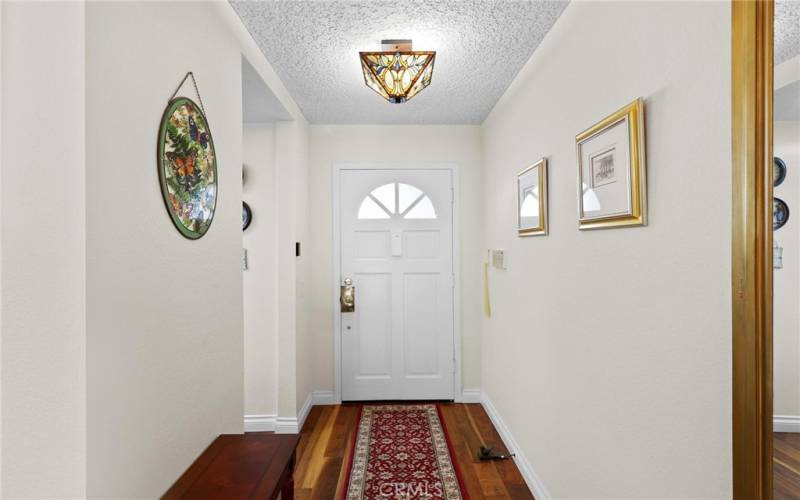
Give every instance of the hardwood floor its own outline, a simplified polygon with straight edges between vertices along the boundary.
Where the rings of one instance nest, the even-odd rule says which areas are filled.
[[[773,468],[774,488],[773,496],[774,500],[796,500],[800,499],[800,433],[774,433],[774,440]]]
[[[295,498],[301,500],[319,499],[324,500],[336,499],[346,486],[347,474],[347,460],[357,422],[358,405],[345,404],[334,406],[317,406],[313,407],[302,429],[295,472]],[[495,445],[503,454],[507,451],[482,406],[478,404],[442,404],[442,413],[454,450],[454,458],[462,472],[465,488],[471,500],[490,499],[503,499],[524,500],[533,498],[513,460],[497,462],[481,462],[475,457],[481,444]]]

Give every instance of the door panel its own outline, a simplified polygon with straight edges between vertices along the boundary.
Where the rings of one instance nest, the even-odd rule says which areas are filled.
[[[390,377],[392,373],[391,325],[391,300],[392,278],[391,274],[357,274],[354,280],[359,284],[357,289],[359,293],[357,297],[360,311],[357,328],[354,333],[358,336],[358,369],[356,373],[357,378],[380,376]]]
[[[406,258],[411,259],[434,259],[440,254],[439,241],[439,231],[432,230],[426,231],[405,231],[405,240]]]
[[[454,351],[453,322],[453,220],[452,179],[450,170],[340,170],[340,201],[341,281],[350,277],[356,289],[355,311],[341,314],[341,367],[343,400],[425,399],[454,399],[453,363]]]
[[[391,231],[355,231],[355,237],[356,253],[358,259],[388,259],[391,254]]]
[[[408,377],[421,376],[437,376],[440,372],[438,361],[438,350],[436,334],[439,327],[437,319],[439,287],[440,276],[436,274],[424,273],[410,273],[405,275],[404,292],[404,315],[403,320],[404,330],[405,352],[415,354],[406,357],[404,374]]]

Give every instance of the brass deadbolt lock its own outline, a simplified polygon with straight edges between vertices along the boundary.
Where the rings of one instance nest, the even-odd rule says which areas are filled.
[[[340,289],[340,296],[341,312],[354,312],[355,308],[355,288],[352,284],[352,280],[350,278],[346,278],[343,284]]]

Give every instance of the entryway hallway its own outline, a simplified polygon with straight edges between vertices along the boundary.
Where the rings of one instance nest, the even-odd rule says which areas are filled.
[[[790,435],[800,435],[800,106],[800,1],[369,0],[0,1],[0,500],[114,500],[203,497],[219,500],[289,497],[339,500],[350,479],[349,457],[377,442],[396,454],[358,455],[354,467],[376,458],[405,471],[380,479],[404,492],[435,476],[450,497],[556,500],[773,500],[771,491],[791,497],[796,456]],[[513,459],[481,461],[482,445]],[[431,446],[400,459],[407,444]],[[385,401],[412,408],[369,410]]]

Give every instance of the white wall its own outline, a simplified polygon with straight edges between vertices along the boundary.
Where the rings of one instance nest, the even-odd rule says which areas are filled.
[[[269,268],[264,268],[261,316],[264,338],[249,337],[247,407],[296,422],[298,405],[311,391],[308,318],[309,262],[294,256],[294,241],[308,242],[307,191],[308,128],[304,118],[227,3],[25,3],[3,2],[0,8],[2,141],[0,198],[2,218],[2,402],[3,430],[2,491],[14,497],[151,497],[160,495],[218,433],[241,432],[243,408],[243,290],[240,219],[242,146],[241,59],[243,52],[295,121],[274,126],[262,139],[249,137],[256,158],[274,146],[263,158],[269,179],[260,178],[270,195],[255,201],[256,220],[272,226],[264,252]],[[187,68],[195,72],[207,108],[219,158],[220,199],[212,230],[199,241],[186,240],[174,229],[164,209],[153,155],[159,119],[170,95]],[[204,34],[192,44],[175,43],[174,27],[182,24]],[[42,78],[42,67],[57,73],[59,78]],[[189,83],[180,94],[193,95]],[[59,40],[41,36],[42,28]],[[60,432],[52,434],[54,417]]]
[[[228,25],[239,44],[242,53],[273,96],[268,98],[277,107],[283,108],[272,116],[291,119],[274,123],[274,228],[276,268],[273,273],[277,283],[277,297],[274,305],[276,317],[277,380],[273,390],[277,398],[277,432],[292,432],[296,430],[300,402],[304,402],[311,390],[309,381],[311,368],[306,364],[308,335],[308,312],[310,303],[307,291],[310,267],[304,256],[295,258],[294,243],[299,240],[307,248],[309,222],[307,212],[308,123],[297,105],[231,6],[228,2],[212,2],[221,21]],[[246,386],[267,388],[272,382],[255,380],[262,375],[251,371],[253,359],[251,358],[245,371]]]
[[[260,125],[246,124],[244,128],[243,150],[246,179],[243,190],[243,198],[249,205],[253,213],[251,225],[243,234],[243,243],[248,252],[248,270],[244,272],[244,362],[245,382],[244,405],[245,415],[262,415],[275,416],[277,412],[277,378],[278,362],[277,339],[277,297],[278,293],[276,220],[278,211],[275,194],[275,126],[270,124]]]
[[[784,160],[787,166],[787,176],[783,183],[775,189],[774,195],[786,202],[790,210],[790,217],[786,225],[774,233],[774,239],[783,249],[783,269],[774,269],[774,366],[773,371],[774,415],[800,417],[800,229],[800,156],[800,122],[778,121],[774,125],[774,154]]]
[[[307,174],[308,129],[303,120],[267,125],[246,125],[244,132],[245,164],[248,172],[243,199],[249,203],[254,213],[252,225],[244,234],[244,245],[248,250],[249,269],[244,273],[245,329],[245,416],[277,417],[290,425],[313,389],[310,380],[308,328],[308,302],[309,261],[305,253],[308,249]],[[295,241],[301,241],[303,253],[300,258],[295,257]],[[278,431],[293,430],[285,427]]]
[[[296,268],[295,324],[296,346],[296,413],[299,418],[305,418],[300,413],[305,410],[303,407],[312,391],[317,388],[313,386],[313,344],[315,340],[311,334],[311,297],[309,291],[311,283],[311,262],[310,255],[312,222],[310,217],[309,154],[310,143],[308,126],[303,122],[288,125],[294,129],[295,140],[290,143],[294,182],[295,238],[286,248],[290,255],[295,255],[294,241],[301,243],[301,256],[294,257]]]
[[[385,126],[322,125],[310,127],[310,165],[309,196],[311,231],[311,302],[311,345],[314,389],[333,391],[334,385],[333,316],[330,287],[333,279],[332,254],[332,166],[338,162],[407,163],[410,168],[422,162],[451,162],[459,165],[461,175],[462,293],[462,376],[464,389],[480,389],[480,349],[481,281],[483,250],[481,231],[482,211],[482,186],[481,143],[480,126]]]
[[[2,478],[4,498],[77,498],[86,496],[85,279],[85,243],[84,46],[84,7],[82,3],[45,3],[1,2],[2,20],[2,112],[1,137],[2,218],[1,241],[2,337]]]
[[[241,53],[239,43],[221,21],[214,3],[94,2],[86,4],[87,211],[88,492],[91,497],[154,497],[161,494],[218,434],[241,432],[243,409],[243,322],[241,258],[242,140]],[[155,162],[156,137],[161,115],[173,91],[188,70],[194,71],[210,123],[218,158],[219,197],[214,221],[206,236],[193,242],[181,236],[168,217],[162,201]],[[181,94],[195,97],[190,83]]]
[[[276,186],[278,210],[277,233],[278,278],[280,290],[278,297],[278,418],[292,420],[296,417],[302,403],[310,391],[305,382],[310,367],[298,363],[298,358],[302,361],[305,349],[305,334],[307,300],[304,293],[307,274],[301,260],[295,257],[295,242],[305,240],[306,213],[304,206],[307,202],[305,174],[307,170],[308,126],[303,118],[292,122],[280,122],[276,124]]]
[[[553,498],[729,498],[731,494],[731,382],[730,231],[731,193],[730,160],[730,3],[572,2],[484,123],[485,173],[485,246],[506,249],[509,270],[492,272],[493,318],[483,321],[483,388]],[[649,227],[580,232],[577,228],[575,135],[637,97],[645,97],[649,212]],[[544,155],[550,160],[550,236],[518,239],[515,229],[515,172]]]

